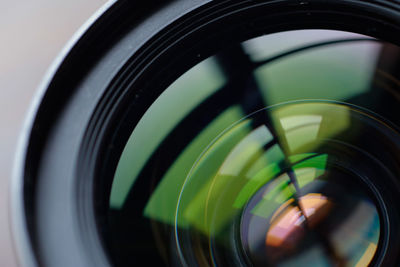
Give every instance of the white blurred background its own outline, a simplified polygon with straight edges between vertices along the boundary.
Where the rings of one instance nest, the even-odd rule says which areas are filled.
[[[3,0],[0,5],[0,114],[0,240],[0,266],[10,267],[18,266],[12,242],[12,235],[10,230],[9,211],[9,189],[14,155],[19,134],[30,103],[46,71],[66,43],[85,21],[99,8],[104,4],[107,0],[86,0],[82,1],[76,0],[64,1],[54,0],[18,1],[7,1]]]

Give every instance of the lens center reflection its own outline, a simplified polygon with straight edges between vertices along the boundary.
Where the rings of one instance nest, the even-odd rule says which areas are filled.
[[[276,208],[276,198],[272,200],[270,195],[274,190],[273,185],[268,184],[260,189],[248,203],[242,215],[241,230],[241,236],[244,248],[250,260],[257,266],[305,266],[312,263],[321,266],[364,266],[369,264],[375,255],[379,239],[380,225],[378,211],[365,186],[357,178],[337,169],[333,166],[327,166],[329,170],[324,172],[321,176],[301,188],[300,197],[293,197],[283,203]],[[302,172],[297,172],[300,180]]]
[[[272,248],[281,248],[285,250],[293,250],[304,237],[305,232],[308,230],[312,231],[316,227],[325,219],[331,210],[332,202],[326,197],[321,194],[308,194],[300,198],[297,207],[294,203],[294,199],[291,199],[285,203],[276,211],[271,219],[270,226],[266,236],[266,246]]]

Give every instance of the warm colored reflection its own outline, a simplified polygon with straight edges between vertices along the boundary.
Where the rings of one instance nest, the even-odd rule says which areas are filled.
[[[299,202],[299,206],[295,205],[294,199],[291,199],[282,205],[273,216],[271,220],[271,226],[268,232],[265,240],[267,247],[271,247],[278,248],[282,250],[293,250],[305,235],[307,230],[311,230],[314,228],[326,218],[332,207],[332,202],[326,197],[320,194],[308,194],[300,198]]]
[[[367,249],[363,255],[357,263],[355,267],[361,267],[366,266],[370,263],[374,256],[376,252],[377,248],[377,244],[373,243],[370,243]]]

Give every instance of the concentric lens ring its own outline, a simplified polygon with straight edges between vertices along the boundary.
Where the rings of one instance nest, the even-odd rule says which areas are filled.
[[[372,149],[369,143],[377,140],[384,150],[396,153],[400,147],[398,132],[370,113],[353,105],[328,101],[296,101],[260,110],[232,125],[210,144],[192,168],[181,191],[175,219],[175,234],[182,261],[190,265],[198,260],[199,254],[212,265],[247,264],[258,266],[273,266],[278,265],[303,266],[310,263],[310,259],[321,264],[355,266],[359,264],[379,263],[383,258],[390,239],[390,221],[387,216],[386,201],[378,188],[395,177],[390,165],[379,160],[379,151]],[[201,169],[209,163],[214,153],[223,150],[225,145],[231,148],[224,157],[216,175],[208,178],[201,175]],[[239,219],[239,235],[237,224]]]

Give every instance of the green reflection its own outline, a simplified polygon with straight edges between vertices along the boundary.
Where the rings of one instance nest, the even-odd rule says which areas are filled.
[[[162,141],[181,120],[196,106],[222,86],[225,82],[224,76],[219,69],[214,59],[210,58],[200,63],[188,71],[171,85],[152,105],[139,122],[129,139],[119,161],[114,178],[110,198],[110,208],[119,208],[124,204],[125,200],[139,173],[151,155]],[[185,99],[177,105],[176,99]]]
[[[268,187],[261,201],[256,205],[252,211],[253,214],[268,219],[278,207],[288,200],[294,197],[296,191],[288,175],[284,173],[280,178],[276,178]],[[321,155],[311,154],[316,156],[310,158],[310,154],[304,153],[306,154],[294,155],[289,158],[289,162],[295,162],[303,159],[308,158],[292,166],[295,176],[300,188],[302,188],[324,174],[325,172],[328,159],[328,155],[325,154]],[[259,179],[259,183],[250,190],[245,191],[248,193],[245,197],[245,203],[264,185],[272,179],[278,173],[264,173],[258,176],[265,179]]]
[[[196,165],[189,178],[190,182],[185,185],[185,193],[180,202],[180,209],[183,210],[182,215],[179,219],[182,221],[187,221],[197,229],[208,235],[210,234],[212,224],[214,231],[219,231],[229,223],[237,211],[231,204],[237,193],[247,181],[242,170],[245,169],[253,155],[262,153],[263,145],[270,141],[272,137],[270,133],[264,128],[259,128],[251,132],[250,121],[246,119],[222,135],[207,151],[201,158]],[[213,163],[218,162],[219,164],[212,175],[208,176],[203,175],[201,168],[208,169],[211,162]],[[229,148],[226,154],[217,158],[213,155],[218,155],[221,148]],[[218,216],[214,216],[213,212],[219,207],[225,207],[218,211]],[[199,181],[208,181],[203,186]],[[224,198],[220,199],[223,191]]]
[[[182,189],[181,197],[179,201],[177,222],[180,227],[189,225],[206,235],[217,237],[229,227],[250,199],[263,187],[269,184],[260,202],[253,208],[252,213],[261,217],[269,218],[278,206],[294,197],[296,190],[288,174],[284,173],[283,169],[289,163],[300,188],[304,187],[317,179],[325,173],[328,159],[328,155],[309,152],[323,144],[327,138],[334,136],[343,131],[350,125],[349,108],[339,108],[336,104],[320,102],[316,103],[300,102],[279,106],[270,111],[274,124],[281,124],[276,128],[279,139],[275,139],[266,126],[262,125],[251,130],[253,119],[246,119],[222,134],[206,151],[197,162],[188,177]],[[154,205],[154,214],[148,215],[156,219],[165,209],[161,202]],[[289,144],[285,153],[281,144]],[[168,190],[164,190],[164,194],[175,196],[176,193],[170,194]]]
[[[285,157],[283,151],[266,126],[262,125],[250,131],[249,120],[245,120],[227,131],[211,145],[196,164],[183,188],[184,193],[179,201],[179,213],[178,222],[180,226],[188,224],[209,236],[212,231],[216,235],[228,226],[237,214],[254,194],[259,189],[282,172],[281,165]],[[314,113],[323,114],[326,108],[322,109],[315,105],[309,105],[300,103],[289,109],[285,106],[272,113],[275,120],[283,124],[282,131],[287,143],[291,144],[291,139],[302,140],[301,145],[315,142],[323,116]],[[265,197],[265,202],[260,202],[261,208],[256,206],[254,212],[266,217],[265,210],[273,211],[276,207],[270,203],[280,204],[292,197],[295,192],[287,174],[280,182],[279,186],[272,185],[272,190]],[[304,186],[322,174],[327,160],[327,155],[321,155],[314,158],[304,160],[293,167],[295,173],[298,177],[299,185]],[[160,200],[152,205],[154,212],[146,215],[160,220],[161,214],[172,212],[174,205],[167,209],[165,207],[166,200]],[[162,189],[165,181],[171,184],[170,179],[164,178],[151,201],[164,194],[165,198],[173,198],[177,193],[167,189]],[[305,140],[298,138],[305,135],[304,128],[309,129],[311,124],[312,133],[307,136],[312,138]],[[288,157],[289,162],[307,157],[311,153],[306,153],[302,156],[297,155],[293,158]],[[264,147],[270,143],[276,143],[267,149]],[[181,177],[186,177],[185,173],[180,173]],[[316,171],[318,167],[323,171]],[[254,173],[254,177],[248,175]],[[271,182],[275,184],[278,180]]]
[[[175,221],[175,214],[179,196],[184,182],[193,164],[204,149],[221,131],[243,116],[239,107],[233,107],[227,110],[211,123],[204,131],[199,134],[181,154],[165,175],[153,193],[144,211],[145,216],[159,221],[173,225]],[[236,131],[232,132],[224,141],[217,143],[214,151],[207,154],[207,160],[196,166],[194,177],[198,183],[195,188],[187,188],[187,190],[193,190],[192,197],[199,193],[199,189],[207,183],[210,177],[213,177],[227,154],[235,143],[243,137],[248,131],[247,124],[243,124],[243,127],[238,127]],[[195,212],[199,210],[203,207],[202,202],[196,206],[197,201],[193,201],[192,208]]]
[[[350,117],[351,108],[338,108],[338,104],[332,103],[322,102],[311,104],[307,102],[301,102],[294,104],[290,104],[284,105],[276,110],[272,111],[272,119],[276,128],[279,133],[279,138],[285,152],[290,155],[305,153],[311,151],[323,143],[324,139],[328,139],[337,135],[348,129],[351,123],[351,115]]]
[[[327,47],[323,47],[314,49],[286,57],[270,64],[267,64],[255,71],[255,76],[260,85],[266,103],[270,105],[292,100],[309,99],[319,99],[344,100],[368,91],[375,67],[375,57],[371,55],[370,44],[357,44],[335,45]]]

